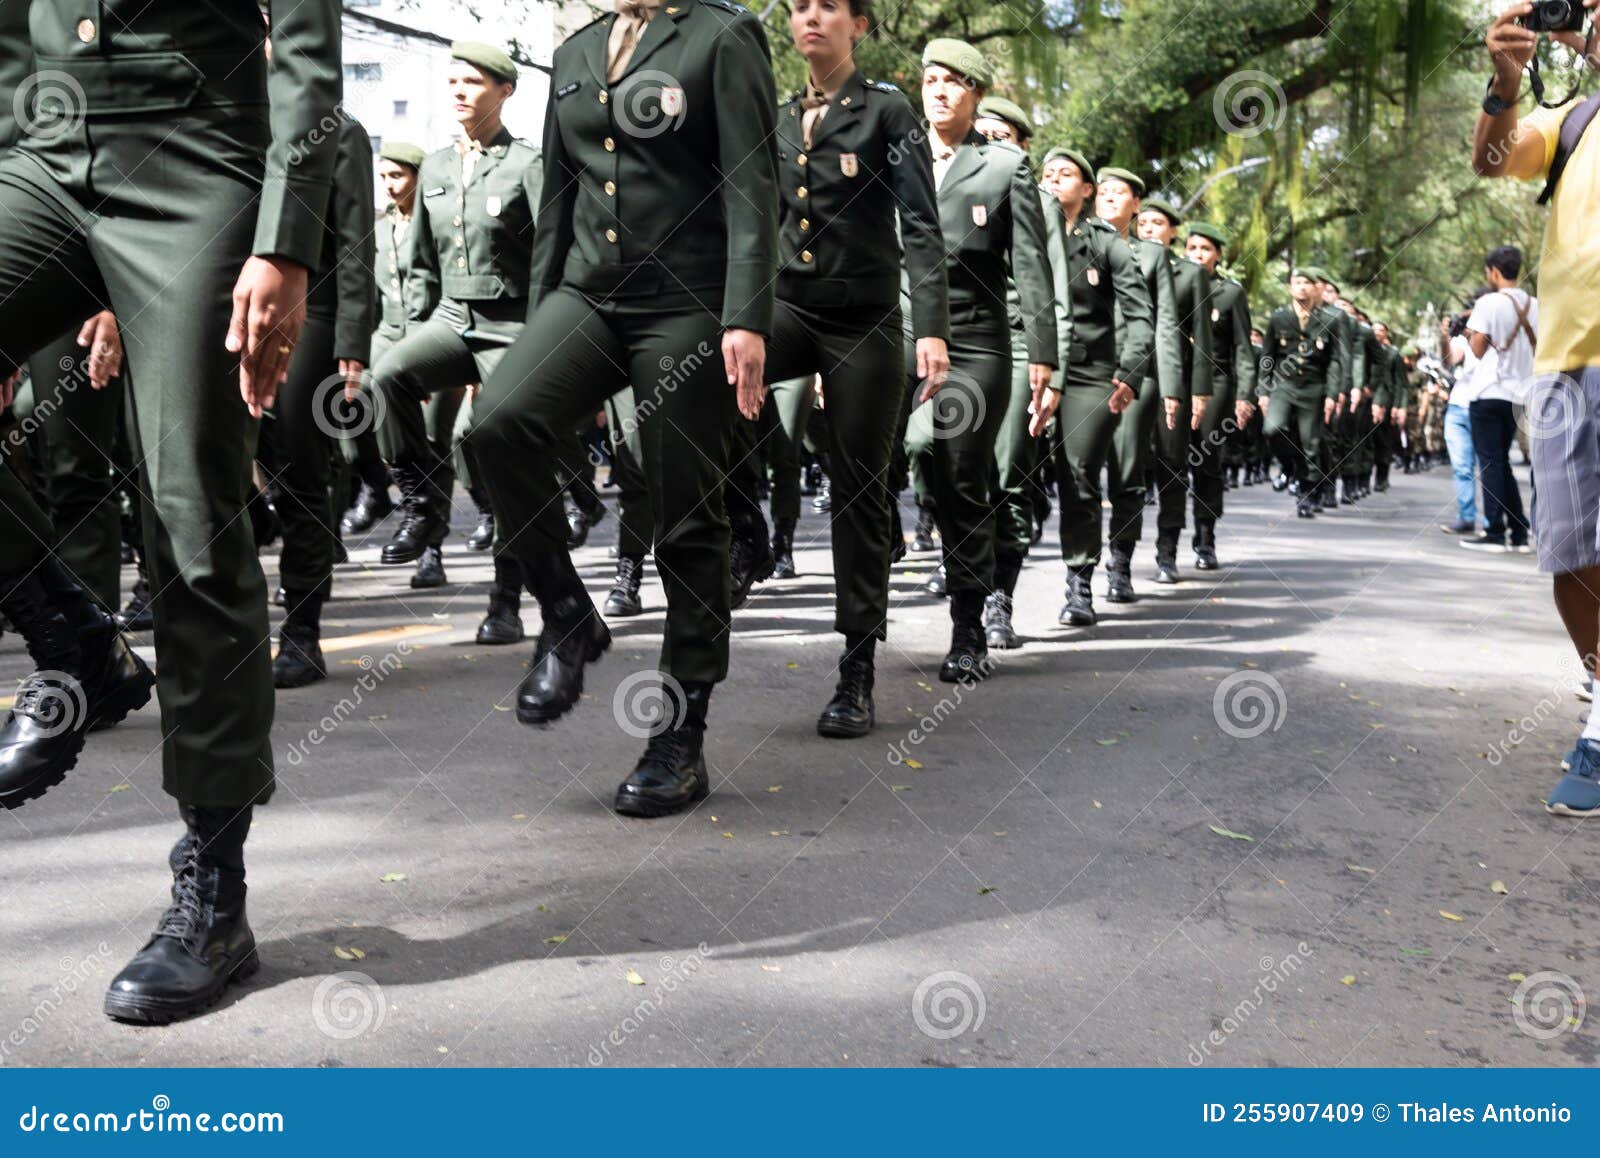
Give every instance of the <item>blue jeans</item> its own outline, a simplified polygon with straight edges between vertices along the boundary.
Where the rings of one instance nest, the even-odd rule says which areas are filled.
[[[1469,410],[1465,405],[1450,404],[1446,409],[1444,435],[1452,469],[1459,521],[1476,525],[1476,502],[1475,459]]]
[[[1509,453],[1516,429],[1512,402],[1498,399],[1477,399],[1470,404],[1470,416],[1475,452],[1482,475],[1485,515],[1485,534],[1490,540],[1505,542],[1508,533],[1511,545],[1526,544],[1529,533],[1518,486],[1513,472]]]

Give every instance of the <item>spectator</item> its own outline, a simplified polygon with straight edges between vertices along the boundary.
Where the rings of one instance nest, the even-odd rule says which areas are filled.
[[[1554,600],[1572,643],[1592,675],[1600,636],[1600,371],[1600,309],[1595,309],[1594,280],[1600,269],[1600,129],[1591,122],[1600,106],[1600,94],[1553,109],[1539,108],[1520,124],[1516,105],[1523,73],[1534,53],[1538,36],[1517,22],[1533,9],[1529,2],[1514,3],[1490,24],[1486,41],[1495,69],[1475,130],[1473,165],[1482,175],[1547,179],[1550,209],[1540,263],[1540,286],[1545,307],[1533,364],[1537,377],[1528,398],[1540,568],[1554,574]],[[1600,813],[1600,697],[1594,698],[1582,734],[1562,765],[1566,772],[1546,800],[1547,810],[1560,815],[1585,816]],[[1580,53],[1591,70],[1600,65],[1592,21],[1588,37],[1560,32],[1553,36]],[[1591,14],[1600,0],[1582,0]],[[1559,154],[1565,167],[1553,170]]]
[[[1538,301],[1517,285],[1523,262],[1521,250],[1513,246],[1499,246],[1485,257],[1485,275],[1491,290],[1476,301],[1467,323],[1466,336],[1477,363],[1473,376],[1473,395],[1469,410],[1473,444],[1482,483],[1485,523],[1483,534],[1461,542],[1462,547],[1492,552],[1531,553],[1527,523],[1509,452],[1517,431],[1514,406],[1521,402],[1532,380]]]
[[[1471,308],[1484,293],[1489,292],[1486,288],[1478,291],[1468,301],[1468,312],[1444,320],[1441,324],[1441,350],[1443,363],[1452,371],[1454,384],[1450,392],[1445,417],[1444,437],[1453,475],[1457,515],[1456,522],[1441,525],[1441,530],[1450,535],[1477,535],[1476,474],[1476,457],[1474,453],[1469,408],[1475,393],[1473,379],[1478,361],[1464,332]]]

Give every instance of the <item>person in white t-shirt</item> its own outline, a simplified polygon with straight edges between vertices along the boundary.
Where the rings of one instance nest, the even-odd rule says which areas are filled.
[[[1472,536],[1477,535],[1476,460],[1473,445],[1469,408],[1476,391],[1473,379],[1478,361],[1461,327],[1477,299],[1489,291],[1484,287],[1467,300],[1467,313],[1441,321],[1441,354],[1444,364],[1451,370],[1453,383],[1446,408],[1444,435],[1452,471],[1457,511],[1457,520],[1439,525],[1446,534]]]
[[[1533,378],[1533,356],[1538,320],[1538,301],[1517,285],[1524,258],[1519,248],[1500,245],[1485,256],[1485,275],[1493,291],[1478,299],[1467,322],[1466,336],[1478,363],[1472,376],[1473,397],[1469,409],[1474,448],[1482,483],[1485,526],[1482,535],[1461,541],[1463,547],[1493,552],[1531,553],[1528,527],[1509,452],[1516,433],[1515,406],[1522,402]]]

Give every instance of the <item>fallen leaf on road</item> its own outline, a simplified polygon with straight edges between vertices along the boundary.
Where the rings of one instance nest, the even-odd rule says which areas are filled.
[[[730,831],[723,831],[721,835],[725,838],[730,839],[734,839],[734,834]]]
[[[919,680],[917,681],[917,685],[927,691],[931,692],[934,690],[930,684]]]
[[[407,878],[406,874],[401,872],[390,872],[382,875],[379,879],[381,883],[393,883],[405,881]]]
[[[131,785],[127,783],[123,783],[109,788],[109,792],[114,793],[130,790]]]
[[[1348,974],[1340,979],[1341,983],[1347,986],[1352,986],[1356,983],[1357,979],[1354,974]]]
[[[494,710],[503,712],[512,710],[511,706],[507,705],[494,705]]]
[[[563,944],[567,938],[565,935],[554,935],[544,939],[544,943],[548,944],[557,945]]]
[[[645,979],[633,969],[631,968],[626,971],[625,978],[630,985],[642,986],[646,984]]]
[[[1455,922],[1460,922],[1464,921],[1464,917],[1444,910],[1439,910],[1439,915],[1444,919]]]
[[[981,886],[978,890],[978,895],[986,895],[997,890],[993,887],[987,886]]]
[[[789,834],[789,830],[771,830],[768,835],[776,837],[785,836]]]
[[[890,785],[890,790],[897,793],[910,790],[910,785]]]
[[[996,837],[1003,837],[1007,835],[1007,830],[995,830],[993,834]]]
[[[1100,809],[1104,806],[1097,800],[1093,800],[1092,804],[1095,809]]]
[[[905,766],[914,770],[920,770],[924,767],[920,762],[912,758],[906,758],[904,761]]]
[[[1217,835],[1234,840],[1241,840],[1251,842],[1255,841],[1253,837],[1247,834],[1235,832],[1223,827],[1216,825],[1209,825],[1210,830]]]
[[[541,903],[536,905],[536,911],[543,912],[548,912],[550,911],[547,905]]]
[[[1424,957],[1431,956],[1431,951],[1427,949],[1403,948],[1400,951],[1403,956]]]
[[[1497,894],[1508,895],[1510,891],[1503,881],[1496,880],[1491,883],[1490,887],[1491,891]]]
[[[1375,874],[1377,870],[1370,867],[1354,864],[1346,864],[1347,870],[1358,873]]]
[[[778,973],[782,971],[782,967],[779,965],[772,965],[765,964],[761,965],[761,970],[773,973]]]
[[[1109,738],[1107,739],[1097,739],[1096,743],[1102,746],[1113,746],[1120,742],[1117,738]]]
[[[772,785],[765,790],[769,793],[778,793],[782,791],[782,785]]]
[[[789,670],[797,670],[799,664],[792,662],[786,664],[786,668]]]
[[[527,814],[523,813],[517,813],[512,815],[511,819],[520,821],[521,820],[527,820]]]
[[[1526,975],[1521,972],[1513,972],[1507,975],[1507,979],[1514,982],[1521,982],[1526,980]]]
[[[336,958],[347,961],[363,959],[366,955],[364,951],[356,947],[347,948],[335,946],[333,952]]]

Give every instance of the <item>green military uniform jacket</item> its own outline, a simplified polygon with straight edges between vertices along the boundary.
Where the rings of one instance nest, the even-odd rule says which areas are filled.
[[[1253,400],[1256,396],[1256,377],[1258,353],[1250,341],[1251,322],[1247,296],[1241,283],[1219,275],[1212,279],[1211,308],[1212,349],[1209,355],[1213,396],[1224,395],[1223,401],[1229,408],[1238,399]]]
[[[1381,395],[1375,392],[1374,402],[1392,408],[1411,408],[1413,403],[1410,373],[1405,365],[1403,356],[1399,349],[1392,345],[1383,345],[1386,372],[1385,379],[1386,392]]]
[[[652,309],[692,310],[720,300],[722,325],[770,334],[777,268],[776,92],[765,35],[756,16],[727,0],[679,0],[656,11],[615,87],[606,81],[607,40],[616,14],[606,14],[568,38],[554,53],[544,140],[544,198],[533,253],[532,310],[541,295],[565,284],[595,298]]]
[[[1338,307],[1324,304],[1319,308],[1328,314],[1333,322],[1337,346],[1336,352],[1337,374],[1335,396],[1350,394],[1354,383],[1354,368],[1355,320]]]
[[[1099,385],[1113,378],[1139,391],[1147,373],[1153,350],[1155,307],[1133,250],[1110,225],[1086,214],[1070,225],[1066,241],[1067,278],[1073,331],[1069,372],[1081,382],[1087,378]]]
[[[402,218],[397,208],[391,204],[375,227],[377,236],[375,277],[380,309],[378,331],[380,336],[392,341],[405,337],[408,322],[427,319],[437,302],[429,299],[429,282],[415,275],[413,267],[417,224],[414,215],[409,221]]]
[[[1020,149],[1006,142],[993,142],[974,130],[955,152],[938,190],[940,225],[946,253],[952,327],[998,321],[1009,328],[1010,316],[1007,304],[1008,277],[1015,281],[1028,362],[1056,366],[1060,354],[1054,304],[1055,287],[1049,263],[1047,234],[1036,182]]]
[[[1070,304],[1070,290],[1065,221],[1053,192],[1040,185],[1038,191],[1041,213],[1044,219],[1047,243],[1047,255],[1051,269],[1058,350],[1057,366],[1064,369],[1070,362],[1072,339],[1072,320]],[[1008,283],[1007,304],[1013,335],[1013,348],[1024,348],[1021,300],[1013,276]],[[1062,385],[1062,375],[1052,378],[1052,386],[1058,390]]]
[[[1287,305],[1274,310],[1266,324],[1263,375],[1257,387],[1261,395],[1283,391],[1296,403],[1307,404],[1316,399],[1337,397],[1344,377],[1340,360],[1342,328],[1336,319],[1343,315],[1319,306],[1313,307],[1303,328],[1293,305]]]
[[[377,311],[374,266],[373,160],[370,136],[359,122],[348,116],[340,116],[334,190],[331,197],[321,260],[309,283],[307,311],[334,318],[334,357],[370,364],[371,342]]]
[[[1154,311],[1152,362],[1146,369],[1146,378],[1152,365],[1160,397],[1187,399],[1183,370],[1182,335],[1178,322],[1178,308],[1172,268],[1166,250],[1156,243],[1130,236],[1124,239],[1138,262]],[[1119,309],[1119,348],[1125,339],[1126,323]]]
[[[535,218],[542,198],[543,172],[539,150],[504,130],[482,150],[464,187],[462,144],[453,144],[428,155],[421,166],[413,225],[414,247],[413,266],[423,300],[435,301],[441,296],[463,303],[512,302],[528,298]]]
[[[16,93],[33,70],[28,23],[29,3],[0,3],[0,150],[11,147],[18,139],[19,131],[16,119]]]
[[[1184,380],[1187,385],[1185,397],[1210,397],[1213,391],[1212,378],[1213,361],[1212,282],[1210,275],[1201,265],[1168,252],[1173,277],[1174,295]]]
[[[219,121],[271,120],[263,184],[257,208],[253,252],[259,256],[278,256],[315,269],[322,254],[324,222],[333,182],[337,137],[326,128],[343,92],[340,71],[323,63],[340,59],[340,7],[331,0],[269,0],[274,41],[295,46],[295,51],[278,53],[269,72],[262,46],[266,33],[257,3],[195,3],[191,0],[54,0],[2,0],[0,8],[29,10],[36,69],[64,74],[82,95],[81,109],[90,133],[104,140],[116,131],[116,118],[215,110]],[[20,145],[67,187],[91,187],[96,181],[125,179],[126,173],[100,172],[102,151],[62,147],[62,142],[41,136]]]
[[[892,83],[870,80],[857,72],[840,88],[816,128],[812,146],[805,148],[799,93],[780,106],[777,125],[780,209],[778,298],[808,307],[887,310],[899,302],[903,270],[909,278],[911,336],[949,339],[948,282],[930,154],[920,143],[924,131],[906,96]]]

